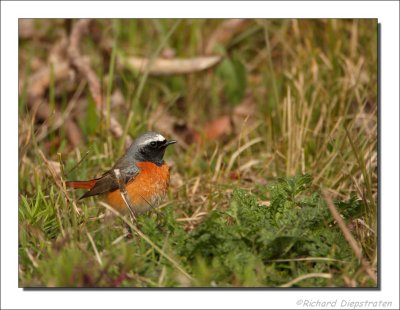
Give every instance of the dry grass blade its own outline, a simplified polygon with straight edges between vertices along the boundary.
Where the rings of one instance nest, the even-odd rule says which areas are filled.
[[[119,186],[121,196],[129,211],[129,212],[132,222],[136,222],[136,215],[131,201],[127,192],[125,184],[119,169],[114,169],[113,172]]]
[[[310,261],[333,261],[340,262],[344,262],[346,261],[331,258],[327,257],[304,257],[302,258],[284,259],[279,259],[265,260],[265,262],[293,262]]]
[[[63,225],[63,221],[62,223],[60,208],[58,203],[56,203],[55,206],[57,219],[59,224],[60,230],[63,237],[66,237],[66,235]]]
[[[311,274],[306,274],[298,277],[292,280],[287,283],[280,286],[281,287],[290,287],[297,283],[306,279],[313,278],[321,278],[330,279],[333,277],[332,274],[328,273],[309,273]]]
[[[369,277],[377,283],[377,279],[375,273],[371,268],[368,262],[364,258],[362,252],[355,239],[334,205],[332,200],[327,191],[325,189],[323,192],[324,199],[326,200],[329,209],[333,217],[336,221],[343,234],[345,238],[349,244],[355,255],[360,261],[362,266]]]
[[[372,189],[370,177],[366,168],[365,160],[364,160],[363,156],[360,156],[359,149],[355,144],[347,128],[345,126],[344,130],[345,128],[346,135],[349,141],[360,168],[362,173],[363,178],[366,185],[367,192],[369,201],[371,204],[375,204],[372,192]]]
[[[37,261],[34,256],[33,256],[28,248],[25,248],[26,253],[33,266],[36,268],[38,268],[38,265]]]
[[[249,160],[248,162],[240,166],[238,169],[239,172],[245,171],[256,165],[260,164],[262,162],[259,160]]]
[[[137,71],[144,74],[148,69],[148,74],[153,75],[168,75],[187,74],[202,71],[210,68],[215,65],[221,60],[221,56],[205,56],[203,57],[198,57],[183,59],[165,59],[159,58],[152,60],[146,58],[136,57],[130,57],[125,60],[125,64]]]
[[[47,159],[41,150],[39,148],[38,152],[43,161],[46,165],[54,181],[58,188],[59,188],[66,198],[68,202],[72,201],[72,204],[75,211],[79,216],[80,212],[76,205],[69,196],[67,191],[65,187],[65,183],[61,175],[56,172],[53,165]]]
[[[53,163],[53,162],[48,160],[40,149],[38,149],[38,152],[41,157],[43,161],[46,165],[48,169],[56,184],[61,188],[62,188],[61,177],[60,173],[57,172],[57,168]]]
[[[100,256],[94,241],[92,237],[89,232],[86,232],[88,238],[92,246],[95,253],[96,258],[100,266],[103,266],[103,264]]]
[[[230,171],[237,157],[244,151],[248,148],[255,144],[260,142],[264,140],[263,139],[259,137],[250,141],[241,147],[235,152],[233,153],[226,169],[227,173]]]

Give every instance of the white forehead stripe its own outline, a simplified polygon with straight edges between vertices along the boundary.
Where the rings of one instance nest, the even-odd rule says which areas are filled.
[[[145,145],[151,143],[149,142],[157,141],[155,142],[160,141],[164,141],[166,140],[162,135],[158,134],[154,136],[145,140],[141,143],[139,144],[141,145]]]

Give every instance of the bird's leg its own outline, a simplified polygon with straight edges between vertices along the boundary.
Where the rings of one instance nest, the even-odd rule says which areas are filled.
[[[115,169],[113,170],[114,176],[118,184],[120,190],[121,196],[127,207],[129,211],[130,216],[132,223],[136,222],[136,215],[133,207],[127,192],[123,177],[122,176],[120,172],[120,169]]]
[[[124,229],[125,239],[129,240],[133,239],[133,231],[131,227],[126,223],[124,223]]]

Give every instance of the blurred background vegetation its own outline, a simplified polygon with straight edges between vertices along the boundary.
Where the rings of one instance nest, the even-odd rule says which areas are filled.
[[[377,239],[377,21],[372,19],[265,20],[149,19],[86,20],[20,19],[19,25],[19,282],[22,287],[43,286],[88,287],[227,286],[274,286],[334,287],[376,286],[375,277],[378,262]],[[110,216],[98,198],[77,202],[78,194],[65,190],[64,180],[93,178],[110,168],[137,134],[150,129],[179,141],[165,156],[171,167],[171,185],[168,198],[158,211],[141,216],[138,226],[143,234],[128,240],[122,219]],[[355,240],[362,257],[351,247],[328,210],[322,190],[329,194]]]

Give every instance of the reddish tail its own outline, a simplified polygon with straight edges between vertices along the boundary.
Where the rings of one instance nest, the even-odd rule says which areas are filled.
[[[68,181],[66,182],[66,186],[71,188],[78,189],[89,189],[89,190],[96,184],[97,180],[95,179],[91,180],[85,181]]]

